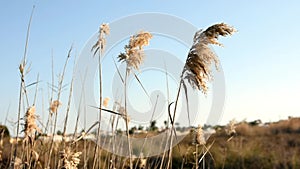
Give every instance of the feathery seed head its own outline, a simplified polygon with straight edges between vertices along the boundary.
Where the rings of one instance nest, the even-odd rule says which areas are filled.
[[[99,50],[100,49],[101,54],[104,52],[106,43],[106,35],[109,35],[110,31],[110,28],[108,24],[104,23],[100,25],[98,39],[97,41],[92,48],[91,51],[95,50],[94,52],[94,56]]]
[[[62,103],[60,101],[56,100],[52,101],[52,102],[50,106],[50,109],[51,113],[57,113],[57,111],[58,107],[62,105]]]
[[[150,44],[149,43],[149,42],[152,37],[152,33],[142,31],[137,34],[132,36],[131,35],[128,45],[125,45],[125,53],[120,53],[118,57],[119,62],[126,62],[128,71],[132,70],[130,69],[134,69],[138,70],[144,59],[144,54],[143,47]]]
[[[41,132],[41,130],[37,127],[36,122],[35,123],[36,117],[35,113],[36,109],[35,106],[32,106],[28,108],[25,115],[25,127],[24,131],[26,136],[31,136],[36,131]]]
[[[195,137],[195,143],[201,145],[205,145],[206,143],[206,139],[205,139],[203,130],[201,126],[202,125],[198,125],[198,126],[195,132],[196,132]]]
[[[194,89],[196,88],[206,94],[208,90],[208,86],[207,83],[213,80],[212,69],[211,71],[211,66],[213,63],[218,71],[219,61],[217,56],[214,52],[209,45],[212,44],[223,46],[222,44],[218,42],[218,37],[223,36],[232,35],[236,30],[232,27],[224,23],[219,23],[221,24],[216,24],[208,28],[204,31],[200,30],[195,33],[194,38],[194,42],[189,52],[184,69],[183,74],[183,78],[188,80],[187,81],[191,84]]]
[[[103,106],[107,108],[109,103],[110,98],[106,97],[107,98],[104,98],[103,102]]]
[[[62,161],[62,165],[61,169],[77,169],[77,165],[80,163],[80,159],[79,156],[80,156],[82,152],[73,152],[69,149],[71,148],[68,148],[64,149],[64,150],[60,152],[60,157]]]
[[[139,168],[141,169],[145,169],[146,167],[147,162],[147,158],[142,158],[140,159]]]
[[[17,157],[16,157],[12,163],[13,163],[14,169],[19,169],[23,168],[23,163],[21,159]]]
[[[227,134],[227,135],[232,136],[236,134],[236,129],[235,131],[237,122],[234,118],[233,120],[229,121],[229,122],[226,127],[225,130]]]
[[[110,33],[110,28],[108,24],[106,23],[102,23],[99,29],[99,34],[104,33],[102,34],[109,35]]]

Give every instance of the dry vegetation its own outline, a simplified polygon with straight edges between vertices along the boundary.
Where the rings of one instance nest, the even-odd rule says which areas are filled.
[[[300,168],[300,119],[295,118],[265,125],[258,125],[254,123],[237,123],[233,120],[225,127],[219,126],[215,128],[217,132],[208,138],[200,124],[197,128],[190,128],[190,132],[178,146],[173,146],[173,135],[175,135],[175,128],[176,110],[180,93],[182,88],[187,96],[187,84],[191,85],[196,92],[201,91],[206,94],[208,90],[208,83],[213,80],[212,69],[212,63],[218,69],[218,58],[209,45],[223,45],[217,41],[219,36],[232,35],[236,30],[227,24],[221,23],[210,26],[205,31],[200,30],[195,33],[194,42],[188,54],[185,65],[182,70],[181,78],[176,97],[173,101],[175,107],[173,112],[168,112],[170,124],[167,124],[165,130],[168,134],[165,141],[169,144],[161,145],[165,152],[159,155],[147,158],[142,155],[134,156],[134,152],[138,149],[138,145],[131,145],[131,138],[148,138],[159,133],[153,121],[149,121],[150,125],[147,133],[131,134],[135,131],[129,128],[130,118],[127,111],[127,79],[130,74],[134,74],[141,87],[142,83],[135,74],[145,58],[144,47],[148,45],[152,37],[150,32],[143,31],[131,36],[127,46],[123,47],[125,51],[117,56],[118,60],[126,64],[125,77],[118,71],[124,85],[124,102],[115,101],[112,110],[107,109],[109,98],[102,99],[102,76],[101,57],[105,51],[106,39],[109,38],[110,29],[108,24],[102,24],[99,29],[99,37],[91,49],[94,59],[98,59],[99,73],[100,104],[94,106],[99,109],[98,122],[80,133],[78,129],[78,117],[76,123],[74,133],[70,134],[66,133],[67,126],[70,109],[73,86],[73,78],[69,87],[69,96],[67,102],[61,99],[62,90],[65,84],[64,79],[66,68],[71,57],[72,46],[68,53],[56,87],[52,73],[51,94],[48,100],[48,119],[47,124],[37,124],[36,105],[39,77],[36,82],[28,84],[25,77],[31,71],[27,63],[27,53],[28,35],[27,37],[24,55],[19,66],[20,80],[20,87],[18,119],[15,125],[17,132],[16,138],[10,138],[8,130],[5,126],[0,126],[0,168],[63,168],[67,169],[84,168],[107,168],[111,169],[120,168],[158,168],[162,169],[169,168],[293,168]],[[110,122],[112,129],[112,142],[108,142],[117,152],[122,151],[120,142],[127,146],[128,157],[122,157],[102,149],[98,145],[108,140],[101,138],[101,123],[103,110],[111,114]],[[65,117],[60,142],[54,139],[57,132],[57,112],[64,113]],[[86,138],[93,127],[97,127],[96,140]],[[27,86],[37,86],[33,98],[29,98]],[[118,130],[119,120],[123,120],[127,127],[122,131]],[[128,138],[124,142],[115,139],[123,133]],[[65,111],[59,109],[63,102],[67,105]],[[141,147],[146,150],[152,147]],[[28,31],[30,31],[30,19]]]
[[[194,143],[195,135],[193,131],[185,137],[183,141],[179,145],[181,150],[181,154],[177,147],[173,147],[172,168],[181,168],[184,162],[183,168],[195,168],[195,153],[197,148],[199,153],[198,156],[201,157],[203,145],[207,145],[214,144],[204,158],[206,168],[234,168],[238,169],[243,168],[261,168],[296,169],[300,167],[300,118],[292,118],[290,119],[268,124],[255,125],[245,122],[238,123],[236,126],[236,132],[233,138],[228,142],[229,137],[225,130],[226,126],[215,126],[217,132],[211,136],[208,140],[203,141],[198,133],[196,136],[198,146],[196,147]],[[71,149],[68,148],[62,151],[58,151],[62,148],[61,142],[56,144],[53,154],[59,154],[57,161],[60,159],[65,166],[77,165],[78,168],[84,168],[84,164],[88,169],[94,164],[92,163],[94,141],[89,141],[81,140]],[[12,152],[13,142],[6,133],[1,139],[2,146],[1,148],[2,152],[0,168],[8,168]],[[36,168],[40,168],[49,160],[47,149],[50,147],[49,142],[43,142],[39,140],[36,144],[35,151],[39,153],[37,164],[33,164]],[[158,168],[162,159],[162,155],[149,158],[133,159],[133,166],[137,168]],[[102,150],[101,168],[108,168],[111,164],[106,157],[111,157],[112,154]],[[129,159],[117,157],[116,160],[116,168],[125,168],[129,167]],[[202,168],[203,162],[200,162],[197,167]],[[140,134],[135,137],[144,137],[146,134]],[[158,131],[154,131],[149,135],[155,135]],[[84,153],[89,157],[82,157]],[[22,146],[22,141],[19,141],[19,145]],[[51,165],[55,166],[55,160]],[[90,160],[84,162],[85,158]],[[69,142],[68,146],[72,147]],[[22,163],[17,164],[22,166]],[[0,130],[3,132],[7,130]]]

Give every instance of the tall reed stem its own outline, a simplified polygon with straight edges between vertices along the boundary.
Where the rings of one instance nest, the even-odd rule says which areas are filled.
[[[34,11],[35,6],[33,6],[30,17],[28,25],[27,30],[26,40],[24,50],[24,54],[22,63],[20,65],[21,81],[20,88],[19,101],[18,114],[17,129],[16,138],[17,142],[14,153],[14,158],[13,160],[14,162],[17,156],[18,146],[19,133],[20,129],[21,109],[22,97],[23,90],[27,89],[26,88],[24,79],[25,77],[25,71],[26,59],[28,46],[30,31],[31,24]],[[27,103],[29,106],[28,97],[25,97],[27,98]],[[23,66],[23,70],[21,70],[21,66]]]
[[[68,52],[68,55],[65,62],[63,69],[63,71],[59,80],[58,87],[58,88],[57,98],[58,104],[60,99],[63,86],[64,75],[65,75],[67,65],[70,58],[72,49],[73,48],[72,45]],[[54,143],[54,138],[56,130],[57,118],[58,114],[57,116],[58,111],[57,110],[59,109],[55,109],[55,113],[54,111],[55,117],[53,130],[52,137],[50,146],[49,155],[49,159],[47,164],[47,168],[50,168],[51,159],[52,151],[53,153]]]
[[[132,157],[131,146],[130,140],[129,127],[129,118],[127,110],[127,89],[128,85],[127,87],[128,77],[128,70],[129,70],[127,66],[125,75],[124,88],[124,100],[125,116],[126,132],[128,145],[128,149],[130,164],[130,169],[134,168],[133,167]]]

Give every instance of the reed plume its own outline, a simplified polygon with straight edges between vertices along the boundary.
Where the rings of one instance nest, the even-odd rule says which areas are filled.
[[[108,106],[110,98],[106,97],[106,99],[105,97],[103,101],[103,105],[106,109]]]
[[[195,131],[195,140],[194,140],[196,144],[201,145],[205,145],[206,143],[206,141],[203,130],[200,124]]]
[[[19,157],[15,157],[13,161],[12,160],[13,168],[16,169],[22,169],[24,167],[24,163],[22,161]]]
[[[127,70],[129,73],[131,69],[134,69],[139,70],[139,66],[143,63],[144,57],[145,55],[144,54],[143,47],[149,45],[149,42],[152,37],[152,33],[142,31],[137,34],[130,37],[130,39],[128,45],[125,45],[124,50],[125,48],[125,53],[120,53],[118,57],[120,63],[121,62],[126,62],[127,66]]]
[[[107,23],[103,23],[102,25],[101,23],[98,33],[99,33],[97,42],[94,45],[91,50],[92,51],[94,51],[94,55],[100,50],[101,53],[103,53],[105,49],[106,43],[106,35],[109,35],[110,31],[110,28],[108,24]]]
[[[227,134],[227,135],[232,136],[234,136],[236,134],[236,130],[234,129],[236,129],[236,125],[237,121],[234,119],[230,121],[229,122],[226,126],[225,131]]]
[[[208,87],[207,83],[211,81],[213,78],[211,66],[214,62],[217,71],[219,67],[219,61],[218,57],[210,47],[209,45],[212,44],[216,45],[223,46],[222,44],[218,42],[218,36],[226,36],[231,35],[236,31],[233,27],[228,25],[224,23],[214,24],[216,25],[211,26],[204,31],[200,30],[195,33],[194,37],[193,44],[189,52],[183,72],[183,78],[187,80],[194,89],[200,90],[205,94],[207,93]]]
[[[27,136],[31,137],[35,132],[36,131],[41,132],[41,130],[37,127],[36,122],[35,123],[37,117],[36,117],[35,113],[36,109],[35,106],[32,106],[28,108],[25,115],[25,123],[24,128],[25,136]]]
[[[73,152],[69,149],[71,148],[68,148],[64,149],[64,150],[60,152],[60,159],[62,160],[62,164],[61,169],[77,169],[77,165],[80,163],[80,159],[79,156],[80,156],[82,152]]]
[[[56,100],[52,101],[52,102],[49,109],[50,109],[51,113],[57,113],[57,111],[58,107],[62,105],[62,103],[60,102],[61,101]]]

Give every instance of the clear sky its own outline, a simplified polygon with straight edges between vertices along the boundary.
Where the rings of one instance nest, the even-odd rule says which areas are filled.
[[[299,45],[300,31],[300,1],[292,0],[286,2],[277,0],[253,1],[240,1],[236,0],[228,1],[186,1],[168,0],[162,1],[158,0],[146,1],[79,1],[21,0],[19,1],[0,1],[0,39],[0,55],[1,59],[0,66],[1,79],[0,94],[0,122],[5,123],[6,112],[9,108],[8,120],[16,121],[18,104],[19,82],[18,66],[23,55],[27,26],[33,4],[36,6],[33,18],[30,37],[28,56],[32,69],[27,80],[32,83],[39,73],[44,92],[46,101],[48,91],[47,84],[50,80],[51,72],[51,51],[53,50],[55,65],[55,73],[58,74],[61,70],[68,50],[73,42],[75,49],[75,53],[79,53],[91,36],[95,34],[101,22],[111,22],[125,16],[146,12],[159,12],[176,16],[183,19],[199,28],[206,28],[210,25],[219,22],[225,22],[237,28],[239,32],[230,38],[220,40],[225,46],[224,48],[216,47],[214,49],[220,58],[226,81],[226,100],[222,122],[225,123],[234,118],[241,120],[245,119],[250,120],[261,119],[266,122],[279,120],[288,116],[300,116],[300,108],[299,104],[300,96],[300,49]],[[34,87],[28,90],[34,93]],[[70,81],[70,73],[66,80]],[[70,66],[69,72],[73,71]],[[183,60],[187,56],[182,56]],[[65,91],[65,96],[69,92]]]

